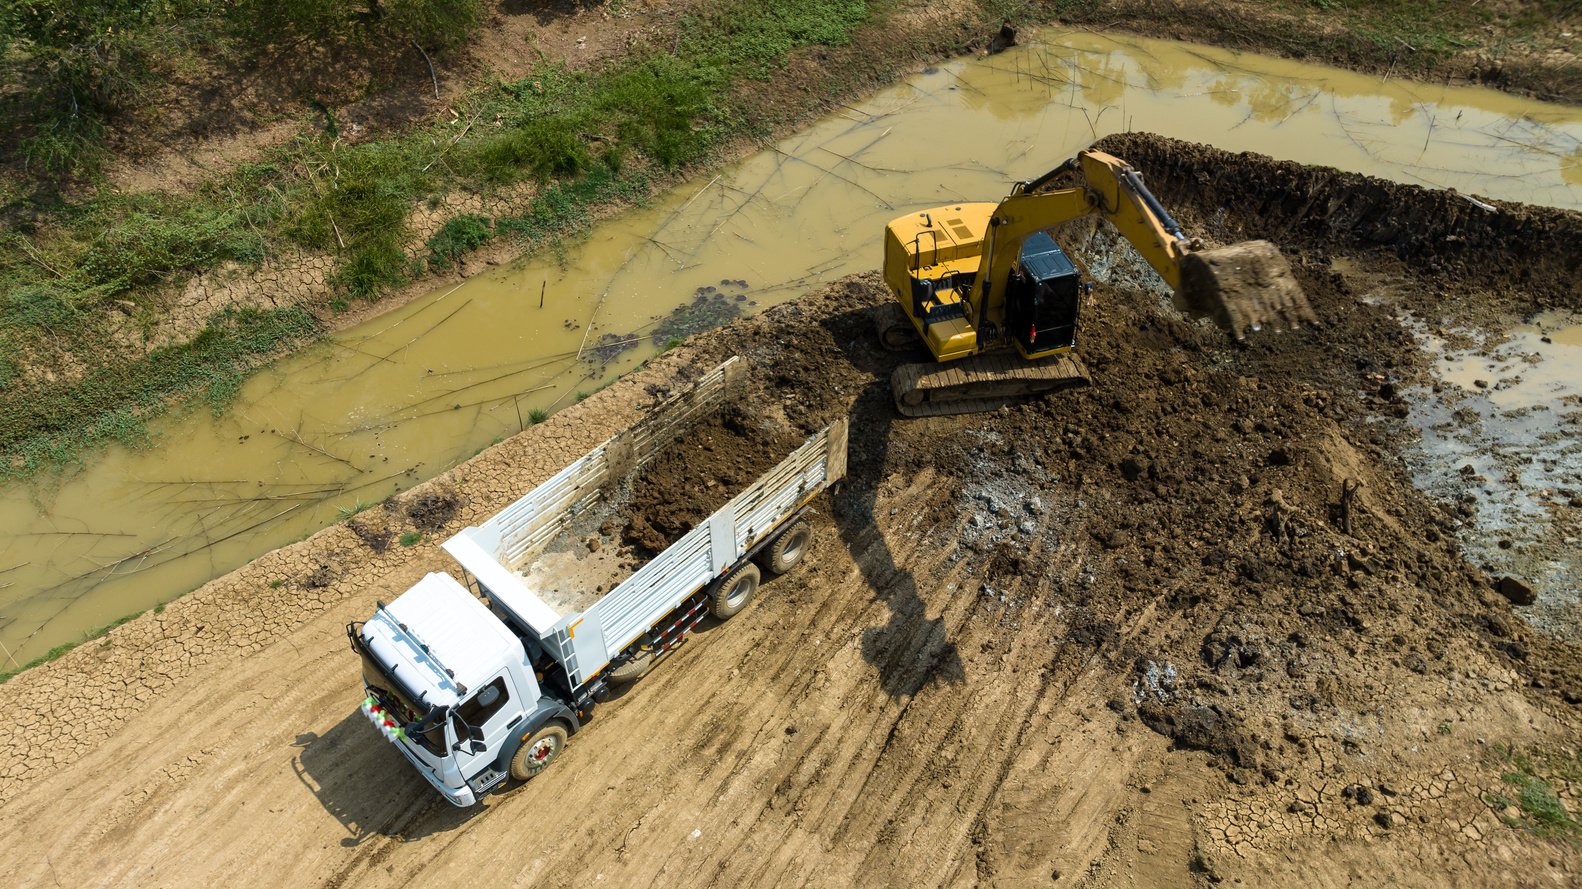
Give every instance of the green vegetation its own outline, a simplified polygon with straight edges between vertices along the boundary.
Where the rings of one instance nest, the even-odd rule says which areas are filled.
[[[228,309],[216,314],[196,336],[185,342],[157,348],[145,356],[122,363],[93,365],[77,380],[49,384],[32,381],[12,383],[0,397],[0,451],[12,458],[0,467],[0,478],[22,477],[45,468],[67,464],[77,459],[85,449],[111,441],[137,445],[145,436],[142,420],[175,399],[200,395],[214,413],[222,411],[238,391],[246,373],[257,362],[317,332],[317,324],[310,314],[300,309]]]
[[[57,646],[20,666],[0,670],[0,684],[29,669],[55,660],[83,644],[104,637],[112,630],[140,616],[144,612],[136,612],[120,618],[110,623],[84,633],[78,641]],[[103,644],[108,644],[107,638]]]
[[[339,517],[344,520],[353,517],[377,504],[360,500],[357,500],[352,504],[340,507],[337,510]]]
[[[423,536],[422,532],[412,531],[403,534],[398,540],[399,545],[403,547],[410,547],[416,544],[422,540]]]
[[[438,51],[462,43],[482,20],[482,0],[82,0],[21,0],[0,6],[0,64],[7,81],[23,86],[5,101],[4,111],[23,128],[19,152],[31,171],[50,179],[94,174],[105,155],[104,140],[115,117],[152,103],[166,74],[199,60],[206,51],[217,57],[234,56],[243,64],[276,43],[313,44],[376,59],[416,46]]]
[[[530,425],[537,425],[546,421],[549,416],[549,411],[542,408],[534,408],[529,411],[528,416],[528,421]]]
[[[1582,786],[1582,753],[1560,754],[1543,751],[1522,751],[1495,745],[1496,752],[1503,756],[1510,768],[1502,776],[1502,780],[1513,789],[1514,799],[1498,793],[1485,794],[1485,801],[1500,814],[1514,806],[1520,814],[1514,817],[1502,814],[1501,819],[1511,826],[1526,829],[1540,835],[1582,840],[1582,822],[1566,808],[1555,789],[1556,785]]]
[[[448,221],[428,240],[427,245],[430,251],[428,262],[430,268],[437,271],[450,267],[466,253],[476,249],[488,241],[493,236],[493,222],[490,218],[476,214],[463,214]]]
[[[312,42],[360,53],[388,53],[414,45],[438,52],[463,40],[479,19],[480,0],[240,0],[228,4],[207,0],[42,0],[0,8],[0,65],[28,89],[12,93],[25,158],[50,156],[49,164],[28,161],[0,171],[0,210],[20,221],[0,237],[0,475],[18,477],[71,462],[97,443],[142,440],[144,420],[168,405],[199,394],[219,411],[255,365],[320,333],[310,311],[345,312],[351,299],[373,299],[427,271],[443,269],[497,237],[548,244],[585,227],[595,204],[644,199],[656,175],[705,160],[724,138],[762,126],[758,109],[736,98],[742,78],[767,78],[789,51],[813,43],[840,44],[869,14],[863,0],[736,0],[683,17],[674,36],[600,69],[573,71],[548,63],[521,80],[485,83],[454,103],[458,119],[417,126],[405,133],[358,144],[341,139],[334,109],[318,104],[325,131],[281,146],[187,194],[117,192],[96,180],[95,140],[129,112],[156,100],[162,72],[182,64],[246,57],[272,41]],[[297,249],[333,255],[332,290],[310,307],[232,311],[212,320],[189,343],[139,349],[127,334],[156,342],[169,294],[187,279],[230,262],[250,267]],[[458,214],[413,251],[412,211],[452,193],[489,193],[534,182],[508,198],[518,209],[496,216]]]

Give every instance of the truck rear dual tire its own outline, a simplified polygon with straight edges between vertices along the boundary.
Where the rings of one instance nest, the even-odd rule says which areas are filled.
[[[725,620],[742,611],[750,602],[758,587],[761,575],[758,566],[751,562],[745,562],[734,569],[716,585],[710,595],[711,601],[711,612],[716,619]]]
[[[519,781],[526,781],[547,769],[564,748],[569,736],[565,727],[558,722],[551,722],[541,727],[526,740],[512,757],[510,764],[510,776]]]
[[[760,557],[760,562],[764,569],[775,575],[786,573],[800,561],[806,552],[811,540],[812,530],[808,522],[802,519],[798,519],[780,533],[770,545],[765,549]]]

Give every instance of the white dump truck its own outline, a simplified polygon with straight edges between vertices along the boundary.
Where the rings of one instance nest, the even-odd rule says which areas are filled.
[[[431,573],[372,616],[347,628],[352,647],[360,655],[366,696],[361,709],[424,777],[453,805],[468,806],[509,779],[527,780],[547,768],[613,683],[634,679],[670,651],[706,616],[727,619],[749,604],[763,571],[782,573],[802,558],[811,532],[803,513],[812,499],[845,476],[846,420],[824,429],[708,518],[585,608],[562,614],[534,589],[532,563],[586,510],[594,508],[649,460],[685,437],[687,430],[739,394],[748,368],[735,358],[652,410],[635,426],[602,444],[479,526],[465,528],[442,545],[463,570],[465,585],[446,573]]]

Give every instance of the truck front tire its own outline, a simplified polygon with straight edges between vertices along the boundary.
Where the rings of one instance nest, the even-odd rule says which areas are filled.
[[[718,583],[711,594],[712,607],[711,612],[717,619],[725,620],[740,612],[749,604],[758,586],[760,579],[760,573],[757,566],[749,561],[737,567]]]
[[[786,573],[799,562],[806,552],[812,536],[811,526],[804,520],[798,519],[778,535],[772,543],[765,549],[761,559],[763,567],[771,573],[777,575]]]
[[[519,782],[528,780],[545,770],[556,759],[566,743],[569,736],[566,728],[557,722],[551,722],[541,727],[522,743],[510,762],[510,775]]]

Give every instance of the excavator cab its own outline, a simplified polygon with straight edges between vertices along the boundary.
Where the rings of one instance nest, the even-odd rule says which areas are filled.
[[[1078,270],[1049,234],[1037,231],[1023,241],[1017,266],[1006,281],[1006,328],[1022,357],[1035,358],[1074,347],[1082,282]]]

